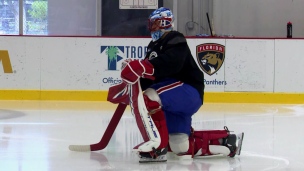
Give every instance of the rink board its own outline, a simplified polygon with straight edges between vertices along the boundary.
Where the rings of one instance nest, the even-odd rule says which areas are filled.
[[[108,88],[112,85],[121,82],[120,75],[121,62],[126,59],[144,59],[149,38],[113,38],[91,37],[37,37],[15,36],[0,36],[0,100],[64,100],[87,101],[105,101]],[[189,47],[197,64],[205,75],[205,102],[280,103],[304,103],[304,81],[303,77],[304,69],[304,58],[302,58],[302,47],[304,47],[304,40],[300,39],[227,39],[187,38]],[[199,56],[204,46],[206,52],[217,53],[216,49],[217,45],[224,48],[217,52],[222,54],[221,65],[214,73],[208,74],[203,67]]]

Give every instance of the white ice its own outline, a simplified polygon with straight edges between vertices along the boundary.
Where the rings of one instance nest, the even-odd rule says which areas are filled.
[[[77,152],[69,151],[68,146],[72,144],[86,145],[99,142],[111,118],[116,106],[107,102],[74,102],[52,101],[0,101],[0,171],[96,171],[105,170],[110,171],[115,170],[119,171],[126,170],[139,171],[143,170],[148,171],[172,170],[189,171],[199,170],[208,171],[267,171],[271,170],[278,171],[283,170],[293,171],[304,170],[304,138],[303,134],[304,126],[304,105],[270,104],[216,104],[206,103],[193,118],[193,128],[198,129],[221,129],[225,126],[236,133],[243,132],[245,133],[241,155],[234,158],[222,157],[188,160],[178,160],[169,155],[168,161],[164,163],[140,164],[136,155],[131,152],[133,147],[143,141],[128,107],[118,125],[109,144],[104,150],[93,152]]]

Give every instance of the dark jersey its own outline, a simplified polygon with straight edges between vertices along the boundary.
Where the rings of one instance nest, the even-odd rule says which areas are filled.
[[[170,31],[165,37],[158,40],[154,42],[152,40],[149,44],[147,48],[147,52],[146,56],[154,67],[154,75],[156,79],[154,81],[146,79],[141,79],[142,90],[144,90],[154,83],[157,83],[167,78],[173,78],[188,84],[194,87],[200,94],[203,100],[204,88],[204,75],[202,71],[198,67],[192,55],[185,38],[182,34],[176,31]]]

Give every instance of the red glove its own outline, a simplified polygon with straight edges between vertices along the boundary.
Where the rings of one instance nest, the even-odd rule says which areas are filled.
[[[152,64],[146,59],[147,60],[133,60],[128,63],[127,64],[124,68],[122,68],[121,74],[121,78],[128,83],[129,83],[133,84],[137,82],[140,77],[144,78],[148,78],[153,80],[156,78],[153,76],[154,72],[154,68]]]

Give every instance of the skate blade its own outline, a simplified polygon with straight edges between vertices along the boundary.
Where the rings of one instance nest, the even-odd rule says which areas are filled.
[[[165,162],[168,160],[139,160],[139,163],[160,163]]]
[[[151,163],[162,162],[166,162],[167,160],[167,156],[165,155],[160,155],[162,156],[159,156],[155,159],[142,157],[141,159],[140,157],[139,163]]]
[[[194,156],[194,159],[204,159],[211,158],[222,157],[225,155],[221,154],[215,154],[213,155],[198,156]]]
[[[236,154],[239,155],[241,154],[241,150],[244,136],[244,132],[243,132],[239,134],[237,134],[238,147],[237,145],[237,147]]]
[[[194,155],[192,159],[192,155],[180,155],[172,154],[173,158],[181,160],[185,160],[200,159],[213,158],[217,157],[221,157],[225,156],[223,154],[207,155],[203,156],[199,155]]]

